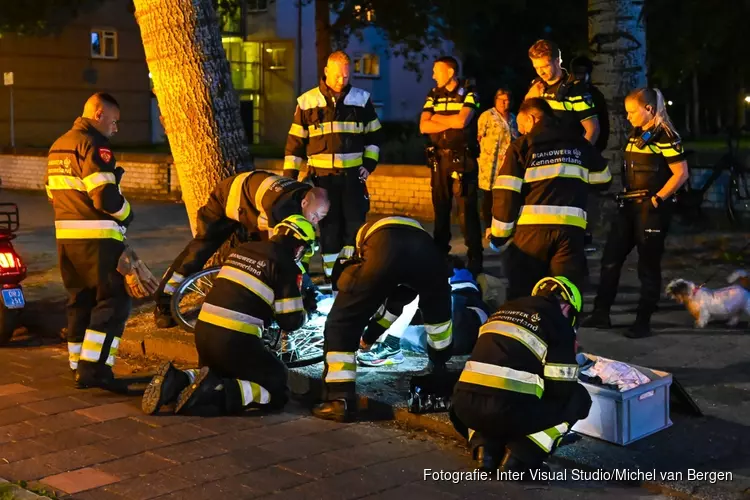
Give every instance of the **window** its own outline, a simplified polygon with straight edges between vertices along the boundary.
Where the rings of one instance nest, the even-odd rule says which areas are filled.
[[[269,69],[274,70],[286,69],[286,48],[267,48],[266,51],[268,59],[268,65]]]
[[[374,107],[379,120],[382,122],[383,120],[384,103],[381,101],[373,101],[373,105]]]
[[[91,58],[114,59],[118,58],[118,48],[117,44],[118,40],[116,31],[112,30],[92,29],[91,32],[90,42]]]
[[[247,0],[247,10],[250,12],[263,12],[268,10],[268,0]]]
[[[365,55],[358,56],[354,58],[354,75],[370,77],[380,77],[380,71],[379,56],[374,54],[363,54]]]
[[[355,18],[362,22],[366,22],[370,23],[375,22],[376,18],[374,9],[367,8],[363,9],[362,5],[354,5],[354,14]]]

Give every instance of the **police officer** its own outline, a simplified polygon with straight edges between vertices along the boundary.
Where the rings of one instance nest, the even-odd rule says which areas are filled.
[[[688,178],[689,172],[680,138],[667,113],[663,97],[660,91],[654,88],[641,88],[630,93],[624,102],[628,120],[634,128],[630,135],[624,152],[623,185],[626,191],[644,191],[645,197],[624,202],[611,227],[601,261],[601,275],[592,315],[581,324],[586,327],[607,328],[611,327],[609,313],[616,296],[622,264],[635,246],[638,250],[638,273],[641,285],[636,321],[625,335],[632,338],[644,337],[651,334],[650,319],[657,306],[661,291],[661,258],[673,211],[673,196],[684,184]]]
[[[356,415],[356,396],[355,385],[356,371],[355,354],[358,346],[367,349],[380,335],[362,335],[369,322],[391,317],[387,313],[391,296],[402,307],[415,299],[419,294],[419,307],[424,319],[427,338],[429,361],[427,373],[443,372],[450,356],[452,339],[451,300],[448,270],[443,256],[436,249],[433,240],[417,221],[403,217],[387,217],[378,221],[364,224],[358,232],[356,239],[356,257],[337,264],[333,277],[333,284],[338,294],[325,324],[325,364],[323,377],[325,385],[326,401],[313,409],[313,414],[319,418],[342,421],[352,420]]]
[[[592,99],[585,84],[577,80],[562,68],[561,52],[556,43],[545,40],[539,40],[529,49],[528,54],[538,76],[533,82],[525,98],[540,97],[545,99],[562,123],[579,133],[583,134],[588,141],[593,144],[597,143],[600,133],[599,119]]]
[[[315,185],[325,188],[331,201],[330,212],[320,225],[322,254],[325,275],[330,279],[334,264],[340,253],[344,258],[353,255],[356,232],[365,221],[369,208],[366,180],[378,164],[382,128],[368,91],[349,85],[350,59],[344,52],[338,51],[330,55],[324,70],[325,77],[316,88],[309,90],[297,99],[297,106],[286,144],[284,171],[286,175],[297,178],[301,164],[306,158],[310,176]]]
[[[109,140],[118,130],[120,111],[117,101],[107,93],[96,93],[86,101],[82,116],[76,119],[71,129],[53,143],[49,151],[45,185],[54,209],[59,265],[64,285],[69,295],[67,306],[68,325],[67,330],[69,362],[79,388],[92,387],[117,388],[112,371],[121,337],[131,308],[131,300],[126,290],[125,278],[117,271],[118,263],[126,248],[124,234],[133,217],[131,206],[121,193],[119,185],[124,169],[117,167]]]
[[[202,269],[208,260],[241,225],[261,239],[265,239],[269,229],[285,218],[293,214],[302,214],[311,224],[317,224],[327,215],[329,204],[326,191],[292,179],[263,171],[253,171],[235,175],[223,180],[215,187],[206,204],[199,210],[196,235],[174,261],[163,277],[156,295],[155,322],[158,328],[167,328],[177,326],[170,312],[170,302],[173,294],[186,277]]]
[[[144,393],[142,404],[143,411],[148,414],[156,413],[163,405],[177,403],[175,413],[196,406],[211,405],[223,412],[234,413],[250,407],[282,408],[287,400],[287,373],[285,365],[263,344],[262,333],[274,320],[283,331],[292,331],[301,327],[307,319],[300,294],[301,274],[296,263],[315,240],[315,229],[302,215],[291,215],[275,226],[270,241],[246,243],[240,246],[227,258],[201,308],[195,327],[195,338],[201,370],[177,370],[169,362],[162,365]]]
[[[564,276],[542,278],[529,296],[507,302],[482,326],[478,340],[454,390],[450,415],[456,429],[467,438],[481,469],[521,472],[543,467],[543,462],[555,449],[563,436],[577,421],[587,417],[592,402],[586,390],[578,381],[578,366],[576,362],[576,322],[582,306],[582,299],[578,288]]]
[[[452,57],[440,57],[433,65],[433,78],[437,85],[428,95],[420,119],[420,133],[428,135],[431,146],[427,148],[428,165],[432,171],[431,181],[433,206],[435,215],[434,240],[439,250],[447,256],[450,252],[452,203],[455,196],[461,215],[461,228],[467,248],[468,268],[476,277],[483,269],[483,244],[478,209],[478,165],[479,147],[477,139],[477,122],[479,103],[478,95],[473,85],[457,78],[458,62]]]
[[[611,175],[606,162],[591,144],[570,128],[563,126],[553,117],[551,107],[542,98],[532,98],[522,102],[517,119],[519,132],[524,135],[511,144],[493,187],[493,214],[491,242],[494,249],[504,249],[504,270],[509,282],[507,296],[509,300],[527,296],[536,282],[546,275],[564,275],[579,287],[585,273],[584,232],[587,221],[586,206],[590,184],[604,189],[611,183]]]

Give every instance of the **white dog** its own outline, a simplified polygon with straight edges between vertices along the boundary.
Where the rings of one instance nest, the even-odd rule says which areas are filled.
[[[742,283],[715,290],[704,287],[698,287],[692,282],[681,279],[672,280],[666,287],[666,292],[669,297],[684,305],[696,321],[696,328],[704,328],[708,322],[714,320],[726,320],[729,326],[736,326],[743,312],[750,317],[750,292],[740,285],[747,281],[748,275],[743,271],[735,271],[728,278],[729,283],[738,282]]]

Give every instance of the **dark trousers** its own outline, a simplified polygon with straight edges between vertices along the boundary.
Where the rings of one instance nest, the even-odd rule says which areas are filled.
[[[460,227],[468,250],[467,255],[468,263],[467,267],[475,276],[483,270],[483,249],[482,236],[478,208],[478,182],[477,177],[478,167],[475,159],[467,157],[463,160],[465,173],[456,174],[460,179],[452,177],[457,167],[449,151],[439,150],[437,168],[433,169],[431,178],[432,198],[435,218],[434,241],[440,251],[446,255],[450,252],[451,230],[451,217],[453,198],[455,197],[459,212]]]
[[[586,262],[584,246],[584,230],[573,226],[563,226],[557,227],[522,225],[516,229],[511,243],[503,255],[504,272],[508,280],[507,301],[530,295],[535,284],[541,279],[547,276],[565,276],[581,288],[585,274]]]
[[[631,203],[620,209],[612,224],[602,256],[600,280],[594,305],[595,309],[609,311],[615,300],[622,266],[634,247],[638,249],[638,274],[641,285],[638,312],[649,315],[656,310],[662,289],[661,260],[672,214],[670,206],[655,208],[649,201],[642,203]]]
[[[111,368],[114,364],[122,334],[131,309],[131,299],[125,290],[124,278],[117,270],[117,264],[124,247],[124,243],[113,239],[99,240],[58,240],[57,245],[62,281],[69,295],[67,306],[67,333],[70,367],[75,370],[81,362],[107,366]]]
[[[480,211],[482,223],[484,224],[484,229],[491,228],[492,218],[492,211],[493,197],[491,190],[484,190],[480,189],[480,195],[481,199],[480,206]]]

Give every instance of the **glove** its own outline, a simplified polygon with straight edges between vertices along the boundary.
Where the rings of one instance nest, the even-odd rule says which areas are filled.
[[[116,183],[119,185],[123,176],[126,170],[122,167],[118,166],[114,169],[115,180],[116,178]]]
[[[138,298],[145,298],[150,296],[158,290],[159,282],[154,276],[149,269],[130,247],[126,246],[119,259],[117,267],[117,271],[125,277],[125,287],[127,292],[131,297]]]
[[[497,237],[490,236],[490,247],[494,252],[502,253],[507,247],[507,243],[509,242],[509,238],[505,238]]]
[[[309,312],[313,312],[317,311],[317,296],[315,288],[309,288],[302,291],[303,306],[305,310]]]

